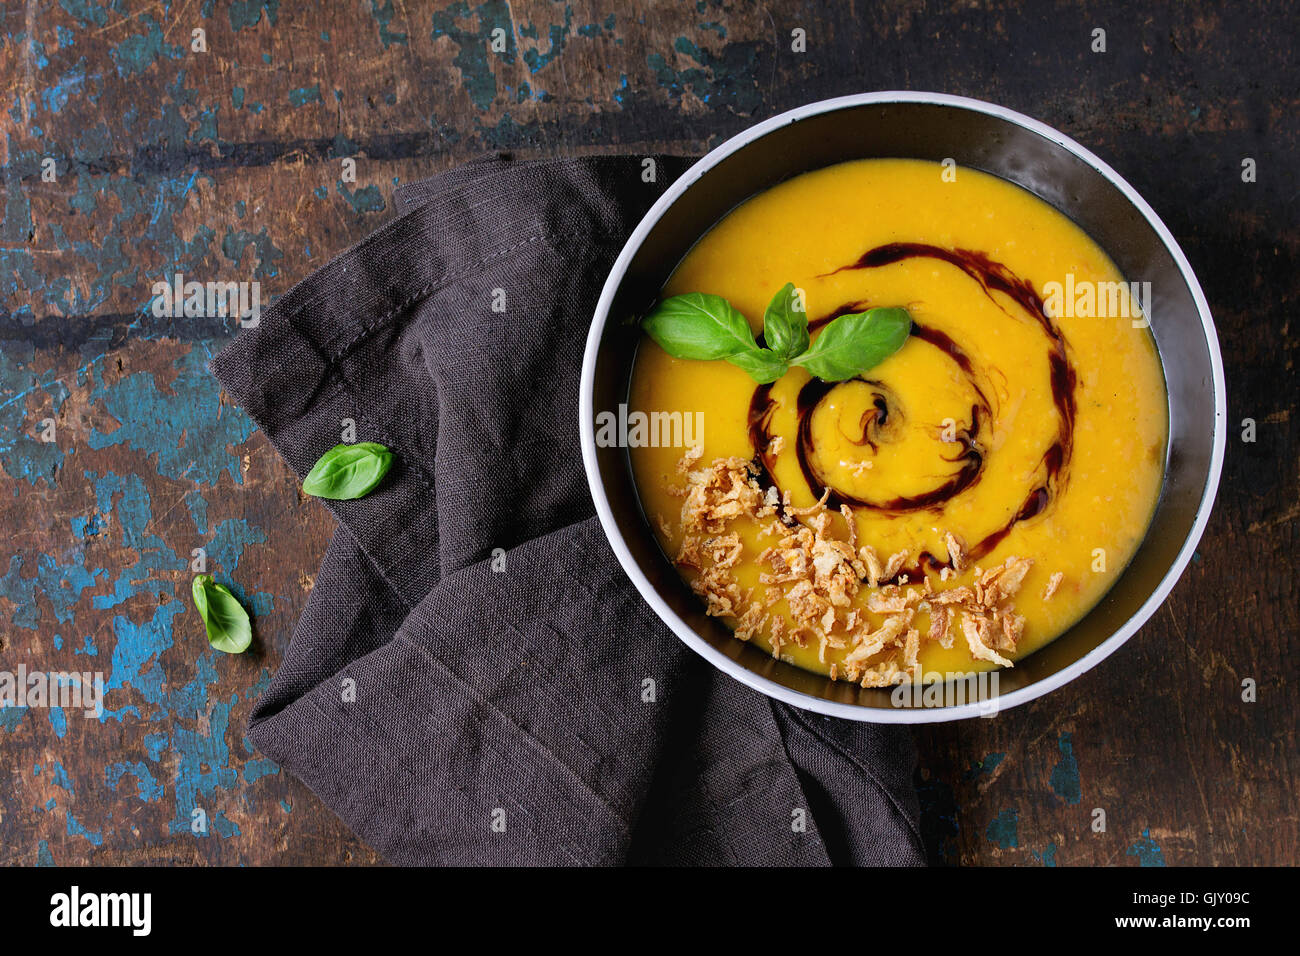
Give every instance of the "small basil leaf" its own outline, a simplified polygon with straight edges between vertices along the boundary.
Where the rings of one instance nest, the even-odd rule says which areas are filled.
[[[755,349],[748,351],[739,352],[726,358],[727,361],[743,369],[759,384],[768,384],[780,378],[788,371],[789,363],[770,349]]]
[[[757,347],[747,319],[722,296],[699,293],[690,293],[671,297],[663,301],[643,320],[642,325],[647,334],[668,353],[677,358],[697,360],[721,359]]]
[[[227,653],[242,653],[250,646],[252,638],[251,622],[247,613],[227,587],[214,582],[210,575],[203,574],[195,577],[192,584],[192,595],[197,609],[204,622],[209,643],[214,649]]]
[[[312,496],[334,500],[346,500],[359,498],[367,494],[378,485],[392,464],[393,454],[383,445],[371,441],[352,444],[338,444],[320,457],[303,481],[303,491]]]
[[[806,310],[794,308],[802,303],[793,283],[788,282],[772,299],[764,314],[764,337],[767,346],[780,357],[790,359],[804,352],[809,346],[808,320]]]
[[[831,382],[843,381],[874,367],[902,347],[909,335],[912,323],[909,314],[902,308],[875,308],[866,312],[839,316],[823,329],[806,352],[792,361],[824,381]]]

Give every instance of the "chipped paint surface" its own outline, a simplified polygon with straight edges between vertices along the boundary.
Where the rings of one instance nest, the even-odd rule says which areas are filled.
[[[337,253],[375,227],[391,208],[391,188],[486,149],[547,143],[557,126],[543,111],[569,70],[624,46],[615,14],[590,15],[569,4],[456,3],[413,16],[389,0],[366,0],[355,12],[289,10],[274,0],[178,7],[65,0],[33,22],[0,21],[0,68],[17,80],[2,118],[3,217],[0,221],[0,509],[6,535],[0,546],[0,667],[102,672],[106,699],[96,720],[57,708],[0,709],[5,756],[17,758],[15,789],[0,795],[6,861],[129,860],[163,846],[180,859],[262,859],[291,823],[267,824],[267,814],[332,831],[337,852],[374,859],[314,804],[309,819],[290,810],[309,796],[249,747],[243,736],[249,710],[274,670],[331,527],[327,515],[299,499],[292,478],[241,411],[227,406],[204,366],[237,330],[219,317],[172,318],[152,309],[154,282],[259,281],[267,303],[315,267],[313,246]],[[187,594],[197,551],[256,617],[257,642],[250,653],[234,659],[209,649]],[[703,88],[709,44],[721,55],[721,33],[712,27],[686,45],[664,46],[683,84]],[[634,104],[624,99],[629,69],[617,74],[603,99],[628,120]],[[675,38],[704,18],[690,10],[672,15]],[[412,55],[425,60],[423,79],[408,67]],[[203,30],[206,52],[192,47],[193,30]],[[608,135],[577,133],[577,141],[609,141]],[[385,134],[395,119],[407,133]]]
[[[1072,734],[1067,732],[1060,735],[1058,745],[1061,755],[1051,774],[1051,786],[1056,795],[1067,804],[1078,804],[1081,799],[1081,788],[1078,764],[1073,751]]]
[[[1140,866],[1145,867],[1164,867],[1166,864],[1162,848],[1152,839],[1148,830],[1143,830],[1141,838],[1129,846],[1125,855],[1136,857]]]
[[[549,156],[597,150],[697,153],[779,110],[824,97],[875,88],[941,89],[999,101],[1050,122],[1106,155],[1163,213],[1202,274],[1236,377],[1234,400],[1274,431],[1244,454],[1231,449],[1220,515],[1175,599],[1124,652],[1123,664],[994,720],[921,729],[923,830],[935,862],[1129,863],[1254,862],[1295,840],[1285,769],[1295,732],[1278,709],[1282,679],[1267,666],[1285,655],[1217,645],[1215,634],[1296,634],[1293,576],[1269,569],[1252,606],[1210,601],[1205,584],[1273,549],[1293,555],[1297,421],[1265,387],[1294,368],[1295,336],[1245,335],[1297,291],[1296,200],[1275,172],[1247,192],[1229,175],[1246,155],[1267,158],[1261,170],[1295,169],[1296,138],[1273,77],[1288,76],[1290,29],[1234,46],[1215,17],[1173,7],[1121,36],[1111,62],[1096,61],[1064,26],[1029,9],[928,11],[890,3],[873,16],[831,6],[792,10],[715,1],[627,5],[537,0],[289,5],[275,0],[150,4],[128,0],[58,0],[35,17],[0,13],[0,253],[0,667],[103,672],[107,696],[99,718],[49,706],[0,708],[0,863],[376,861],[310,795],[245,742],[247,715],[277,666],[332,528],[241,411],[227,406],[204,364],[237,332],[227,319],[154,315],[152,284],[172,279],[261,282],[263,305],[394,215],[393,189],[496,148]],[[257,617],[254,648],[237,658],[209,650],[187,594],[196,548]],[[1259,680],[1260,702],[1244,710],[1234,691],[1247,675]],[[1047,72],[1014,52],[1024,41],[1059,68]],[[1109,831],[1090,830],[1093,806],[1111,814]],[[1197,203],[1187,203],[1171,167],[1196,186]],[[1248,2],[1238,20],[1259,23],[1268,11]],[[808,53],[791,50],[793,29],[807,32]],[[1122,5],[1098,4],[1095,12],[1123,20]],[[208,52],[192,49],[193,30],[203,29]],[[1243,92],[1242,75],[1266,77]]]
[[[1018,818],[1018,811],[1014,809],[1007,809],[1000,812],[987,826],[985,832],[986,838],[1000,849],[1005,850],[1019,847]]]

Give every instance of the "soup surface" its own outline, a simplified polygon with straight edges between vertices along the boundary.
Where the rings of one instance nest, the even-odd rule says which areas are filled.
[[[768,300],[788,281],[801,291],[813,337],[833,317],[884,305],[906,308],[915,323],[905,345],[882,363],[846,382],[825,383],[797,367],[765,387],[728,361],[677,360],[644,336],[635,362],[628,407],[665,426],[628,442],[641,501],[666,553],[715,614],[743,638],[800,667],[871,686],[1006,666],[1055,638],[1086,613],[1121,573],[1143,537],[1161,488],[1167,431],[1167,402],[1161,365],[1143,316],[1141,286],[1130,286],[1102,250],[1067,218],[1023,189],[978,171],[910,160],[865,160],[819,170],[778,185],[735,209],[698,242],[674,272],[662,296],[699,292],[722,295],[744,314],[757,335]],[[677,436],[656,413],[679,413],[701,433]]]

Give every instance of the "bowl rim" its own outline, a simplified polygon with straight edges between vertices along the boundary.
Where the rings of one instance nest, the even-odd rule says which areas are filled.
[[[746,129],[709,151],[667,188],[628,237],[605,282],[594,313],[582,364],[578,415],[583,464],[599,521],[616,557],[643,599],[683,642],[723,672],[770,697],[802,709],[834,717],[885,724],[911,724],[941,722],[991,714],[1028,702],[1070,682],[1115,652],[1157,611],[1182,575],[1204,533],[1217,492],[1226,446],[1226,384],[1217,332],[1201,286],[1179,244],[1154,210],[1125,179],[1096,155],[1058,130],[1013,110],[973,98],[921,91],[876,91],[826,99],[788,110]],[[1106,178],[1142,214],[1168,250],[1191,293],[1201,321],[1210,358],[1214,395],[1214,437],[1209,472],[1191,529],[1172,565],[1145,602],[1111,635],[1086,654],[1060,670],[1025,687],[987,700],[934,708],[878,708],[826,700],[793,690],[749,670],[707,642],[669,607],[636,563],[617,525],[600,480],[596,453],[593,396],[597,353],[615,295],[636,252],[667,209],[712,167],[752,142],[781,127],[815,115],[859,106],[900,103],[940,105],[991,115],[1032,131],[1066,149]]]

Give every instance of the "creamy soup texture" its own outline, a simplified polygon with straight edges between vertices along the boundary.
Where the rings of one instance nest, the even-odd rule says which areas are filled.
[[[868,160],[833,166],[782,183],[736,208],[699,241],[675,270],[662,296],[701,292],[723,296],[742,312],[759,335],[767,302],[788,281],[801,290],[814,336],[834,316],[881,306],[903,306],[915,321],[906,345],[879,365],[844,383],[824,383],[797,367],[767,387],[726,361],[676,360],[644,336],[637,355],[628,402],[631,411],[701,413],[700,447],[681,469],[682,447],[631,447],[631,463],[643,505],[666,553],[693,584],[722,553],[708,544],[726,534],[726,562],[743,598],[717,612],[733,629],[748,609],[742,636],[807,670],[855,679],[867,663],[894,680],[977,671],[1019,659],[1057,637],[1093,607],[1124,569],[1144,535],[1163,482],[1168,403],[1157,351],[1126,281],[1103,251],[1063,214],[1013,184],[977,171],[912,160]],[[860,588],[824,602],[831,613],[812,627],[782,595],[792,585],[773,546],[816,514],[792,514],[822,501],[828,511],[820,530],[851,543],[847,553],[901,556],[887,576],[856,561]],[[788,501],[776,518],[741,517],[718,525],[707,539],[688,541],[682,524],[686,476],[722,459],[745,460],[759,489]],[[996,653],[976,654],[967,639],[939,639],[934,595],[958,588],[981,597],[980,579],[1015,558],[1015,591],[1005,597],[1007,632],[984,638]],[[909,607],[901,633],[874,652],[871,639],[886,618],[871,608]],[[1110,290],[1087,306],[1050,298],[1051,282],[1072,290]],[[962,634],[959,614],[951,619],[951,633]],[[843,664],[857,648],[857,667]]]

